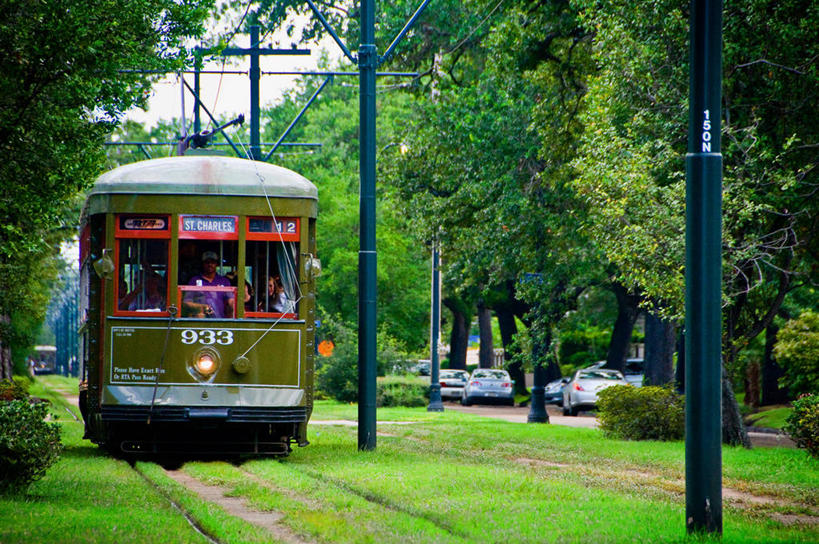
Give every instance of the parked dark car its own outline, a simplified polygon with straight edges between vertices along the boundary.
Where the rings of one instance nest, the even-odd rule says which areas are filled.
[[[640,387],[643,385],[644,373],[644,359],[638,358],[630,358],[626,360],[623,374],[624,374],[626,380],[632,385],[636,387]]]
[[[548,404],[562,405],[563,399],[563,389],[570,379],[569,377],[565,377],[552,381],[546,385],[544,393],[545,397],[545,402]]]

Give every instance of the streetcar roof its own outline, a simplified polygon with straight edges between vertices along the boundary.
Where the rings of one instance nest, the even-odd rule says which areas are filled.
[[[89,196],[112,194],[207,195],[294,198],[317,199],[317,187],[302,175],[285,168],[259,161],[219,156],[202,156],[196,155],[147,160],[118,167],[100,176],[91,190]]]

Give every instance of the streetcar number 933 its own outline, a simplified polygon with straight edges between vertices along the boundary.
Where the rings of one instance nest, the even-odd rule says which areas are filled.
[[[181,342],[188,345],[196,343],[207,345],[219,344],[222,345],[229,345],[233,343],[233,332],[228,330],[218,330],[204,329],[200,330],[186,329],[181,332]]]

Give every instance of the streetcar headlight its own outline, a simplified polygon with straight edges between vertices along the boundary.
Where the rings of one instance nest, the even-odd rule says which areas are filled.
[[[207,353],[202,353],[197,359],[195,363],[195,367],[198,372],[204,376],[210,376],[216,371],[217,365],[211,354]]]
[[[214,378],[220,367],[221,360],[217,351],[206,347],[196,352],[188,363],[188,369],[190,374],[199,381],[210,381]]]

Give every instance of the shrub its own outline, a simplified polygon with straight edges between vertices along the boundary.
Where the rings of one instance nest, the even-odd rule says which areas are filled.
[[[47,413],[47,404],[43,402],[32,403],[29,399],[17,399],[0,403],[0,491],[5,492],[23,490],[32,482],[42,477],[50,466],[57,460],[62,449],[59,426],[45,421]]]
[[[630,386],[619,385],[610,387],[600,392],[598,398],[598,417],[601,429],[606,436],[631,440],[680,440],[684,437],[685,422],[684,397],[667,387],[649,386],[638,388]]]
[[[804,395],[798,399],[793,404],[793,411],[787,418],[784,430],[796,443],[798,447],[806,449],[811,456],[819,458],[819,395],[813,394],[811,395]]]
[[[780,330],[777,335],[777,342],[774,348],[774,355],[784,371],[784,375],[780,380],[780,384],[785,387],[795,396],[805,393],[814,393],[819,390],[819,313],[811,311],[805,311],[796,319],[788,321]]]
[[[325,320],[326,335],[332,339],[336,346],[330,357],[318,357],[316,361],[316,384],[319,396],[326,395],[342,402],[355,402],[358,397],[358,340],[355,331],[339,319],[330,317]],[[388,370],[398,372],[405,371],[418,359],[405,352],[401,343],[383,332],[377,335],[377,364],[376,375],[383,376]]]
[[[376,392],[376,406],[383,407],[401,406],[412,407],[424,406],[428,403],[430,382],[428,380],[414,377],[390,375],[382,378],[378,378]]]
[[[16,380],[4,380],[0,381],[0,401],[24,400],[28,398],[27,389],[27,383],[22,380],[14,379]]]

